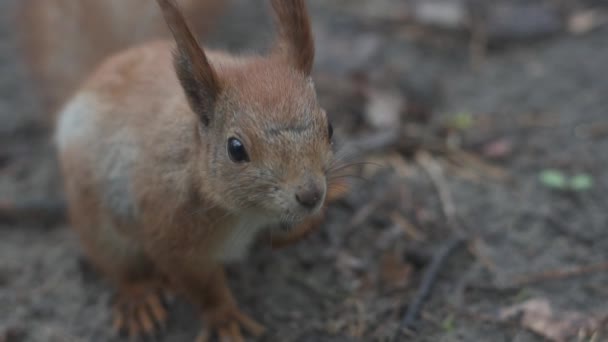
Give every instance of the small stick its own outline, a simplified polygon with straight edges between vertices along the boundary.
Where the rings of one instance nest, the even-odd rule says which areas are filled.
[[[423,305],[430,294],[433,286],[436,283],[439,272],[445,263],[447,259],[454,251],[468,240],[467,236],[456,220],[457,212],[451,193],[440,166],[428,153],[422,152],[417,155],[417,161],[428,174],[432,181],[438,193],[447,225],[454,231],[454,236],[445,243],[435,254],[430,264],[424,274],[420,285],[417,292],[410,305],[402,322],[402,327],[406,329],[411,329],[420,313]],[[398,339],[399,331],[395,336],[394,340]]]
[[[413,326],[420,312],[425,301],[430,294],[433,286],[435,283],[440,270],[445,263],[448,257],[467,240],[462,237],[457,237],[449,240],[447,242],[434,256],[430,265],[425,272],[420,286],[412,302],[409,306],[405,316],[402,322],[402,326],[407,329],[411,329]]]
[[[493,180],[502,182],[509,180],[509,176],[508,172],[501,168],[497,166],[490,164],[486,162],[482,159],[471,153],[461,149],[458,149],[450,151],[449,157],[451,161],[462,165],[467,166],[471,169],[475,170]]]
[[[594,264],[560,269],[549,270],[536,274],[517,277],[513,282],[507,285],[508,288],[513,288],[520,287],[546,281],[563,279],[567,278],[580,276],[597,272],[603,272],[608,271],[608,261]]]
[[[398,212],[399,211],[394,211],[389,215],[392,221],[397,224],[398,227],[411,239],[415,241],[425,241],[428,239],[426,235]]]
[[[488,270],[493,273],[496,273],[498,267],[495,261],[488,255],[484,253],[485,243],[482,238],[479,237],[471,238],[471,242],[469,246],[469,252]]]
[[[438,194],[442,210],[448,225],[450,227],[459,235],[464,235],[464,232],[458,224],[456,217],[457,217],[457,212],[451,192],[443,173],[442,169],[438,162],[425,152],[421,152],[416,156],[416,160],[419,164],[429,176]]]
[[[375,213],[380,205],[381,200],[377,199],[370,202],[364,206],[353,216],[348,224],[348,227],[356,227],[360,225],[366,221],[371,216]]]
[[[420,152],[417,156],[416,160],[430,177],[437,191],[441,204],[442,210],[447,221],[452,223],[456,213],[456,209],[448,186],[440,166],[427,152]]]

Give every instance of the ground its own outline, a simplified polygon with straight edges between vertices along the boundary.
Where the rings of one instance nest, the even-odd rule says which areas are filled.
[[[345,143],[379,132],[370,127],[370,116],[388,114],[367,109],[366,104],[379,94],[398,94],[408,101],[400,125],[424,132],[442,143],[449,139],[451,148],[434,148],[426,141],[408,147],[388,145],[356,160],[372,162],[357,170],[364,180],[353,179],[354,191],[332,208],[320,232],[293,247],[276,252],[261,246],[248,261],[230,268],[230,281],[242,308],[270,328],[261,341],[358,341],[385,340],[395,335],[432,256],[460,229],[466,231],[467,248],[458,248],[443,265],[429,299],[414,327],[396,340],[421,341],[544,341],[542,336],[523,327],[517,319],[499,320],[500,309],[535,298],[547,299],[555,312],[576,311],[588,316],[603,317],[608,313],[608,273],[605,267],[573,277],[543,277],[543,272],[600,264],[608,260],[607,202],[608,172],[608,67],[608,26],[579,35],[562,32],[550,38],[504,45],[478,55],[462,34],[438,33],[421,34],[417,27],[377,19],[362,1],[310,1],[317,39],[318,59],[315,73],[320,99],[335,122],[337,138]],[[105,341],[111,338],[108,302],[112,290],[86,266],[74,236],[65,224],[26,223],[0,225],[0,341]],[[36,125],[40,110],[30,93],[11,29],[13,0],[0,3],[0,200],[52,196],[61,191],[47,130]],[[266,7],[257,2],[235,1],[209,43],[234,50],[261,50],[271,38]],[[200,327],[192,308],[178,300],[172,307],[173,316],[164,341],[190,341]],[[584,173],[593,179],[592,187],[581,192],[552,189],[538,180],[542,170],[557,169],[569,175]],[[458,219],[457,225],[446,211],[445,191]],[[460,122],[458,132],[446,135],[446,122]],[[600,327],[594,341],[608,341],[608,332]],[[522,283],[521,278],[538,275],[541,279]],[[376,9],[399,2],[384,0]]]

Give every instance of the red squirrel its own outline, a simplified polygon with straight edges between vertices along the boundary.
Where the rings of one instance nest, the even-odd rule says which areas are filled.
[[[21,48],[34,85],[38,94],[41,98],[44,110],[51,114],[50,121],[54,120],[53,116],[63,103],[86,77],[102,60],[128,47],[154,39],[158,39],[169,35],[157,4],[150,0],[19,0],[17,6],[20,28]],[[225,6],[226,0],[177,0],[190,22],[194,23],[194,32],[203,35],[208,32],[215,19]]]
[[[224,264],[244,259],[255,240],[269,232],[277,237],[275,242],[282,245],[295,242],[316,227],[326,204],[342,195],[344,188],[333,175],[338,168],[332,142],[333,129],[324,110],[319,106],[311,74],[314,57],[314,41],[305,0],[271,0],[279,33],[274,49],[266,55],[235,56],[224,52],[207,50],[200,46],[175,0],[157,0],[174,40],[152,42],[128,49],[109,58],[96,69],[59,112],[55,138],[65,186],[71,224],[92,263],[117,289],[117,299],[114,305],[114,328],[134,336],[151,334],[168,316],[159,299],[159,292],[169,289],[185,296],[200,312],[205,328],[197,340],[205,341],[214,333],[223,341],[243,341],[243,329],[254,336],[262,335],[264,327],[239,310],[226,281]]]

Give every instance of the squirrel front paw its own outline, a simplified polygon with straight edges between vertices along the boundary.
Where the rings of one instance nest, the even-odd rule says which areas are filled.
[[[198,336],[196,342],[206,342],[211,341],[211,335],[216,334],[219,342],[244,342],[245,340],[242,336],[242,328],[255,337],[263,335],[266,330],[264,326],[254,320],[242,312],[236,307],[230,307],[214,310],[207,310],[204,314],[204,320],[207,328]]]
[[[162,299],[163,294],[162,289],[146,284],[140,284],[126,286],[120,289],[113,301],[113,329],[116,335],[127,335],[132,340],[140,339],[145,336],[153,336],[165,328],[168,315],[165,305]]]

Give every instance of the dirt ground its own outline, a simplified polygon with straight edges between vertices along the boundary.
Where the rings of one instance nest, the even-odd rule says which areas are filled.
[[[399,124],[415,137],[413,144],[391,144],[361,158],[372,163],[357,170],[364,180],[352,180],[356,190],[330,209],[329,216],[320,232],[295,246],[275,252],[262,245],[249,260],[230,269],[231,284],[242,308],[270,328],[262,341],[383,341],[395,336],[433,255],[454,235],[455,226],[465,231],[469,242],[449,256],[414,327],[396,338],[400,341],[546,341],[546,334],[526,328],[519,317],[500,319],[505,308],[539,298],[549,301],[553,313],[578,312],[581,316],[598,318],[593,333],[572,333],[565,341],[608,341],[608,269],[580,269],[608,262],[608,172],[608,25],[577,35],[562,31],[549,38],[504,44],[480,54],[466,34],[423,29],[390,18],[399,14],[400,0],[369,1],[310,1],[318,49],[315,76],[321,101],[334,121],[338,138],[346,144],[387,128],[373,128],[374,116],[398,114]],[[86,267],[74,236],[65,224],[26,223],[0,225],[0,341],[111,341],[109,300],[112,290]],[[47,130],[35,124],[42,114],[29,90],[11,27],[13,0],[0,2],[0,201],[57,196],[61,191]],[[261,51],[272,38],[267,7],[260,1],[234,1],[208,45],[239,51]],[[163,341],[192,341],[200,326],[193,309],[178,300],[172,307],[172,319]],[[594,185],[583,191],[554,190],[539,181],[539,173],[552,168],[570,175],[581,173],[591,176]],[[384,104],[399,98],[398,110],[370,108],[369,103],[385,95]],[[542,272],[581,270],[579,276],[551,276]],[[571,7],[567,1],[550,1],[575,12],[583,2]],[[453,204],[458,225],[444,213]],[[584,4],[606,10],[601,1],[589,1]]]

